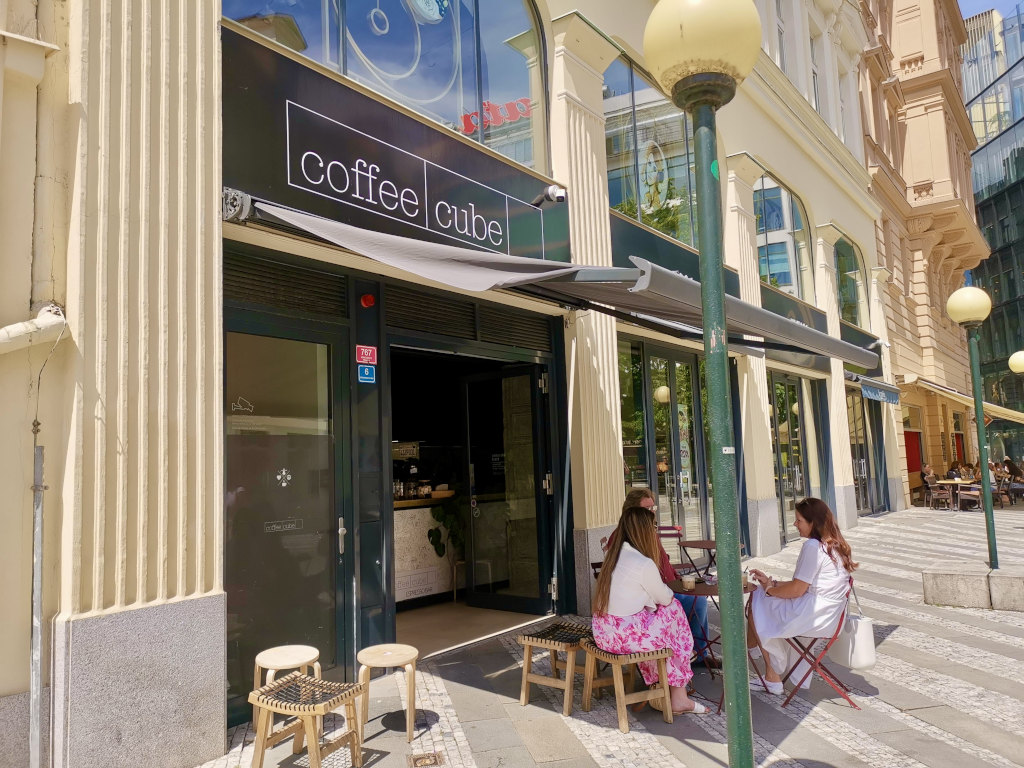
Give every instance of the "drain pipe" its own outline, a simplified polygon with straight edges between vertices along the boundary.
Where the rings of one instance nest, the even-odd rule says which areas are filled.
[[[33,476],[33,539],[31,616],[29,746],[30,768],[40,768],[43,754],[42,731],[42,706],[43,684],[42,655],[43,633],[42,579],[43,565],[43,494],[47,487],[43,483],[44,449],[37,441],[41,426],[39,419],[40,386],[44,369],[65,334],[67,323],[60,305],[50,304],[41,310],[36,319],[0,328],[0,354],[52,342],[52,346],[37,375],[35,391],[36,400],[35,415],[32,426],[34,463]]]

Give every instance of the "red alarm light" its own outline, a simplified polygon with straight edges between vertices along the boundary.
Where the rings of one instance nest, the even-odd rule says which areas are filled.
[[[368,294],[363,294],[360,298],[360,303],[363,308],[369,308],[374,306],[376,302],[375,296],[372,294],[366,293]]]

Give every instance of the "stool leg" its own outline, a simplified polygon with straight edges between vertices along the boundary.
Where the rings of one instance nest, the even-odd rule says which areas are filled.
[[[305,730],[308,747],[308,751],[310,768],[321,768],[320,747],[316,732],[316,728],[315,717],[311,716],[301,718]]]
[[[524,706],[529,703],[530,695],[530,683],[528,679],[532,669],[532,646],[528,643],[523,646],[524,655],[521,688],[520,704]]]
[[[258,712],[256,730],[256,738],[251,768],[262,768],[265,754],[267,737],[267,728],[268,718],[272,717],[271,711],[265,709],[256,707]]]
[[[628,733],[629,731],[625,701],[625,692],[623,682],[623,672],[621,664],[612,664],[612,670],[619,729],[624,733]]]
[[[597,661],[596,657],[587,652],[585,661],[584,680],[584,686],[581,701],[582,710],[588,713],[591,709],[594,677],[596,669]]]
[[[413,738],[415,715],[416,711],[415,692],[415,676],[416,664],[415,660],[406,666],[407,682],[407,697],[408,701],[407,708],[407,741],[411,742]]]
[[[370,668],[365,665],[361,665],[359,670],[358,681],[364,685],[364,690],[361,699],[361,722],[365,725],[368,721],[368,704],[370,689]]]
[[[298,754],[302,752],[304,745],[304,728],[297,731],[293,738],[293,754]]]
[[[355,768],[359,768],[362,764],[362,731],[357,713],[357,709],[355,701],[350,699],[346,703],[345,708],[346,718],[348,722],[349,729],[352,733],[349,743],[352,763]]]
[[[550,665],[552,672],[551,676],[555,679],[559,679],[560,675],[558,665],[558,654],[556,650],[550,648],[549,652],[550,660]]]
[[[568,717],[571,714],[573,701],[573,691],[575,676],[575,663],[576,649],[568,649],[566,656],[566,673],[563,711],[563,715]]]
[[[672,723],[673,717],[673,712],[667,676],[667,664],[665,658],[659,658],[658,663],[659,680],[656,687],[661,689],[663,696],[663,718],[666,723]]]
[[[258,664],[254,664],[254,685],[253,690],[256,690],[262,687],[261,678],[261,669]],[[255,705],[253,707],[252,718],[253,728],[257,727],[259,711]]]

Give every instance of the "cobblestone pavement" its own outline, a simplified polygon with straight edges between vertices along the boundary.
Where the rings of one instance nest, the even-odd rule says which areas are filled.
[[[847,535],[858,562],[857,589],[864,611],[874,619],[879,662],[863,674],[832,667],[851,688],[861,711],[853,710],[820,679],[783,709],[782,698],[752,689],[756,763],[767,768],[967,768],[1024,766],[1024,614],[976,609],[940,608],[923,604],[920,571],[929,564],[945,559],[984,561],[987,551],[983,518],[978,512],[914,509],[864,520]],[[586,714],[579,709],[581,678],[577,678],[575,712],[568,718],[561,716],[561,691],[534,686],[531,705],[521,707],[518,701],[523,652],[511,633],[421,662],[416,679],[417,731],[411,746],[404,735],[405,679],[401,671],[376,679],[372,684],[363,765],[390,768],[411,766],[410,756],[440,756],[439,764],[461,768],[573,768],[720,767],[727,765],[725,715],[679,716],[670,726],[651,710],[630,714],[630,733],[618,732],[614,702],[606,695]],[[1024,509],[996,510],[1001,565],[1024,565]],[[248,768],[252,755],[252,729],[243,725],[228,732],[228,754],[199,768]],[[781,577],[790,577],[800,547],[797,541],[773,556],[753,559],[748,563]],[[309,766],[307,754],[293,756],[288,742],[268,752],[265,766]],[[717,703],[722,687],[698,665],[694,681],[698,692]],[[350,765],[347,749],[326,758],[324,768]],[[548,655],[536,653],[533,663],[537,672],[549,671]],[[342,720],[329,718],[325,728],[336,729]]]

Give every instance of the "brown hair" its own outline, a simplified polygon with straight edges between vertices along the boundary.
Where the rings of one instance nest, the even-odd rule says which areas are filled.
[[[655,500],[655,496],[649,488],[640,487],[638,488],[632,488],[627,494],[623,504],[622,511],[624,512],[631,507],[643,507],[642,502],[647,499]]]
[[[841,560],[843,568],[850,574],[860,566],[852,560],[852,550],[839,529],[832,512],[826,503],[820,499],[812,497],[807,497],[796,504],[796,512],[812,526],[809,538],[818,540],[823,544],[830,559],[835,563],[837,553]]]
[[[598,577],[592,607],[594,615],[604,613],[607,609],[610,592],[611,579],[619,558],[623,544],[627,543],[657,564],[660,557],[660,546],[657,531],[657,520],[652,510],[638,506],[630,506],[624,510],[617,527],[610,539],[610,544]]]

